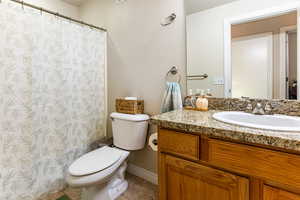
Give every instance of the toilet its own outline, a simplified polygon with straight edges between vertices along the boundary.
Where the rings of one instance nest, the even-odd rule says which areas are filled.
[[[144,148],[146,140],[148,126],[149,116],[142,114],[134,115],[118,113],[112,113],[110,116],[112,121],[113,143],[114,147],[105,146],[88,153],[84,155],[71,164],[67,171],[66,181],[70,187],[83,188],[81,199],[84,200],[114,200],[127,190],[128,184],[125,178],[125,172],[127,168],[127,159],[130,153],[129,151],[139,150]]]

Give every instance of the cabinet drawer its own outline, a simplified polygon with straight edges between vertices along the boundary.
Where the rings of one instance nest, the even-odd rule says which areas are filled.
[[[209,152],[208,159],[209,163],[223,168],[243,174],[249,174],[252,176],[275,182],[279,184],[288,185],[300,189],[300,156],[292,154],[275,151],[247,145],[236,144],[217,140],[212,140],[212,139],[208,141]]]
[[[182,157],[194,160],[199,160],[199,140],[200,140],[199,136],[183,133],[178,132],[164,129],[160,129],[159,131],[158,142],[159,150],[162,152],[172,153],[173,154],[178,155]]]

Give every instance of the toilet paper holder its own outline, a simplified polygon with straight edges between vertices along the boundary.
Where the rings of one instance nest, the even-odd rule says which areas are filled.
[[[155,139],[151,142],[155,145],[158,145],[158,141],[159,140]]]
[[[150,135],[149,140],[149,144],[148,144],[152,149],[154,151],[158,151],[158,137],[157,139],[158,134],[156,133],[152,133],[154,134]]]

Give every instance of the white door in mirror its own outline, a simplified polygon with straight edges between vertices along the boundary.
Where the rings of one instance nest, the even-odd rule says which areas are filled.
[[[279,131],[296,132],[300,132],[300,117],[295,117],[283,115],[256,115],[248,113],[242,112],[237,112],[231,111],[233,112],[223,112],[215,113],[213,116],[214,119],[223,122],[230,124],[253,128],[268,130]]]

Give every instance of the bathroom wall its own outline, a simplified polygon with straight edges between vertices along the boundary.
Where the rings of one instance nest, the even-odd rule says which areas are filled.
[[[235,1],[237,0],[185,0],[186,2],[186,13],[187,15],[201,11],[221,5]]]
[[[232,17],[243,16],[253,12],[272,7],[276,7],[285,6],[290,3],[300,2],[297,0],[253,0],[249,1],[245,0],[240,0],[214,8],[192,14],[187,16],[187,32],[188,38],[187,42],[188,58],[188,74],[198,74],[207,73],[209,74],[209,78],[200,82],[198,81],[191,81],[187,84],[189,88],[195,87],[208,88],[212,88],[214,96],[223,97],[224,90],[223,85],[214,85],[214,78],[223,77],[223,58],[224,50],[223,52],[224,23],[224,19]],[[195,55],[191,54],[193,51]]]
[[[145,112],[151,115],[159,113],[162,98],[165,87],[165,76],[168,70],[173,66],[177,66],[181,73],[183,94],[185,93],[185,72],[186,68],[185,43],[185,23],[184,0],[129,0],[122,3],[117,3],[111,0],[90,0],[80,7],[80,14],[83,20],[97,25],[106,27],[108,30],[108,71],[109,113],[115,110],[115,101],[116,97],[135,96],[145,100]],[[151,171],[156,172],[156,154],[147,147],[144,150],[132,153],[130,162],[143,168]],[[162,20],[173,12],[177,14],[176,22],[164,28],[159,24]],[[111,122],[109,122],[109,130]]]
[[[60,0],[24,0],[25,2],[48,9],[55,12],[59,12],[60,14],[79,19],[79,7],[69,4]]]

